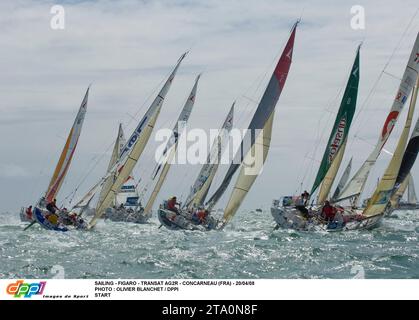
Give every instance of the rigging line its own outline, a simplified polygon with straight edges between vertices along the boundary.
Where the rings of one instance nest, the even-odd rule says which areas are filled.
[[[39,171],[39,173],[37,176],[36,182],[33,186],[31,193],[32,193],[32,198],[35,197],[35,190],[38,189],[41,179],[42,181],[42,176],[45,174],[46,170],[46,165]],[[43,164],[51,164],[47,166],[49,167],[54,164],[52,163],[53,159],[53,154],[49,152],[46,152],[46,154]],[[45,191],[45,192],[46,193],[48,190]],[[35,200],[38,201],[38,200],[39,199]]]
[[[323,130],[317,130],[316,137],[316,141],[312,149],[311,156],[312,161],[310,161],[311,165],[307,167],[303,176],[304,181],[312,172],[314,168],[315,163],[314,159],[322,141],[326,133],[326,130],[329,129],[327,125],[323,126]],[[342,92],[345,85],[345,83],[343,83],[335,97],[330,100],[323,109],[324,112],[318,121],[317,129],[322,128],[321,124],[324,120],[325,117],[327,117],[327,123],[330,123],[331,117],[335,114],[331,112],[332,104],[336,104],[338,99]],[[347,76],[345,74],[345,79],[346,81]],[[300,172],[304,171],[301,168]],[[307,155],[306,158],[310,158]]]
[[[318,121],[316,137],[314,146],[312,152],[311,159],[315,159],[316,153],[320,147],[327,130],[329,129],[327,125],[323,125],[323,130],[318,130],[321,128],[321,124],[327,116],[327,123],[329,123],[333,115],[337,114],[337,111],[335,111],[339,96],[341,96],[342,92],[343,91],[348,80],[347,74],[352,70],[352,65],[351,65],[348,72],[345,74],[344,78],[341,82],[340,88],[336,95],[332,99],[327,102],[325,107],[322,110],[324,111],[319,120]],[[296,180],[300,182],[302,172],[304,172],[302,182],[304,182],[308,176],[312,174],[314,168],[315,162],[311,161],[311,165],[306,167],[306,171],[301,167],[298,180]],[[303,165],[306,163],[303,161]],[[304,157],[307,158],[307,155]]]
[[[399,77],[388,72],[384,71],[383,72],[383,73],[391,77],[400,81],[402,81],[402,78]]]
[[[81,180],[76,187],[74,191],[74,197],[79,188],[80,188],[90,175],[93,171],[103,159],[104,157],[113,146],[115,144],[116,138],[114,138],[110,144],[106,148],[104,152],[98,155],[93,156],[91,160],[90,159],[90,163],[94,161],[97,157],[97,161],[93,164],[92,168],[89,169]],[[154,87],[146,99],[140,107],[138,111],[134,114],[134,117],[130,119],[125,127],[125,128],[129,126],[144,108],[151,98],[152,95],[156,93],[158,89],[161,85],[171,73],[171,70],[164,79],[160,81],[158,85]],[[73,193],[72,191],[66,198],[65,196],[65,200],[69,198]]]
[[[391,54],[383,69],[376,80],[372,88],[368,94],[366,98],[362,104],[360,109],[358,113],[356,114],[354,118],[354,123],[355,121],[355,124],[359,117],[364,111],[367,106],[367,105],[376,89],[384,73],[386,73],[386,70],[394,56],[399,49],[403,40],[412,24],[415,18],[419,12],[419,6],[418,8],[409,22],[407,26],[403,32],[399,40]],[[362,124],[360,123],[357,130],[355,133],[356,137],[364,126],[365,120]],[[352,142],[351,142],[350,146],[351,148],[354,142],[352,138]],[[370,118],[366,119],[369,120]]]

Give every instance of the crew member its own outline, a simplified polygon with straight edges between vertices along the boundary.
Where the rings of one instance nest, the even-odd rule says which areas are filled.
[[[180,204],[178,203],[177,202],[177,198],[178,197],[174,196],[170,198],[167,203],[168,210],[175,212],[177,214],[179,214],[179,210],[176,206]]]
[[[25,212],[28,219],[32,219],[32,214],[33,214],[32,210],[32,206],[29,206],[26,210]]]
[[[326,200],[324,205],[322,209],[321,215],[324,220],[328,222],[333,221],[335,217],[337,211],[335,207],[332,206],[328,200]]]
[[[56,199],[53,199],[53,201],[47,204],[46,208],[50,213],[55,214],[57,210],[59,210],[56,204]]]

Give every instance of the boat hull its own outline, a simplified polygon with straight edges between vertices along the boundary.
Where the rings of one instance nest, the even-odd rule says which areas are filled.
[[[302,216],[298,209],[291,207],[273,206],[271,209],[271,214],[278,227],[286,229],[293,229],[299,231],[315,231],[338,232],[360,230],[369,230],[378,227],[382,219],[383,215],[367,218],[360,220],[354,220],[346,222],[340,221],[334,221],[326,224],[320,221],[315,216],[307,219]]]
[[[419,210],[419,204],[400,203],[395,210],[399,211],[414,210]]]
[[[124,222],[140,224],[144,224],[148,223],[150,218],[151,218],[152,214],[145,214],[143,208],[137,209],[139,210],[127,209],[119,209],[117,210],[113,208],[108,208],[105,213],[105,219],[107,219],[114,222]]]
[[[217,224],[215,219],[211,216],[209,223],[205,225],[198,225],[192,222],[186,215],[182,214],[176,214],[175,212],[165,209],[160,208],[157,213],[158,215],[159,222],[169,230],[185,230],[204,231],[208,231],[216,229]]]
[[[66,232],[70,230],[66,227],[58,225],[56,225],[50,222],[46,217],[49,212],[48,212],[37,207],[35,207],[34,211],[33,216],[36,222],[46,229],[61,232]]]

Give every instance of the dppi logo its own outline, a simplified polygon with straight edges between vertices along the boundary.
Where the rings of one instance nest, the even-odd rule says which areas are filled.
[[[337,153],[342,142],[342,138],[343,138],[346,125],[346,117],[343,117],[340,122],[338,126],[335,134],[334,134],[332,142],[330,146],[330,150],[328,159],[330,164],[333,160],[336,154]]]
[[[6,290],[7,294],[14,295],[15,298],[19,298],[23,296],[25,298],[31,298],[33,294],[34,295],[41,295],[45,289],[46,281],[42,281],[38,283],[26,283],[25,284],[23,280],[19,280],[16,282],[8,285]]]

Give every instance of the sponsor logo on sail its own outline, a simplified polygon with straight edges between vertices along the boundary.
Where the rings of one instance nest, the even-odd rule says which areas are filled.
[[[329,163],[331,163],[339,150],[342,143],[343,142],[344,134],[347,123],[346,117],[343,117],[340,121],[335,133],[334,133],[331,145],[330,144],[330,149],[328,159],[329,159]]]
[[[382,132],[382,139],[387,139],[388,135],[389,136],[393,129],[398,117],[399,113],[398,111],[392,111],[387,118],[384,126]]]
[[[405,104],[406,100],[407,102],[407,98],[406,94],[405,94],[401,91],[399,91],[396,97],[396,100],[402,103],[403,104]]]
[[[27,283],[23,281],[25,280],[19,280],[15,282],[8,285],[6,289],[7,294],[12,295],[16,298],[20,298],[22,297],[26,298],[30,298],[34,295],[42,295],[46,285],[46,281],[42,281],[37,283]]]

